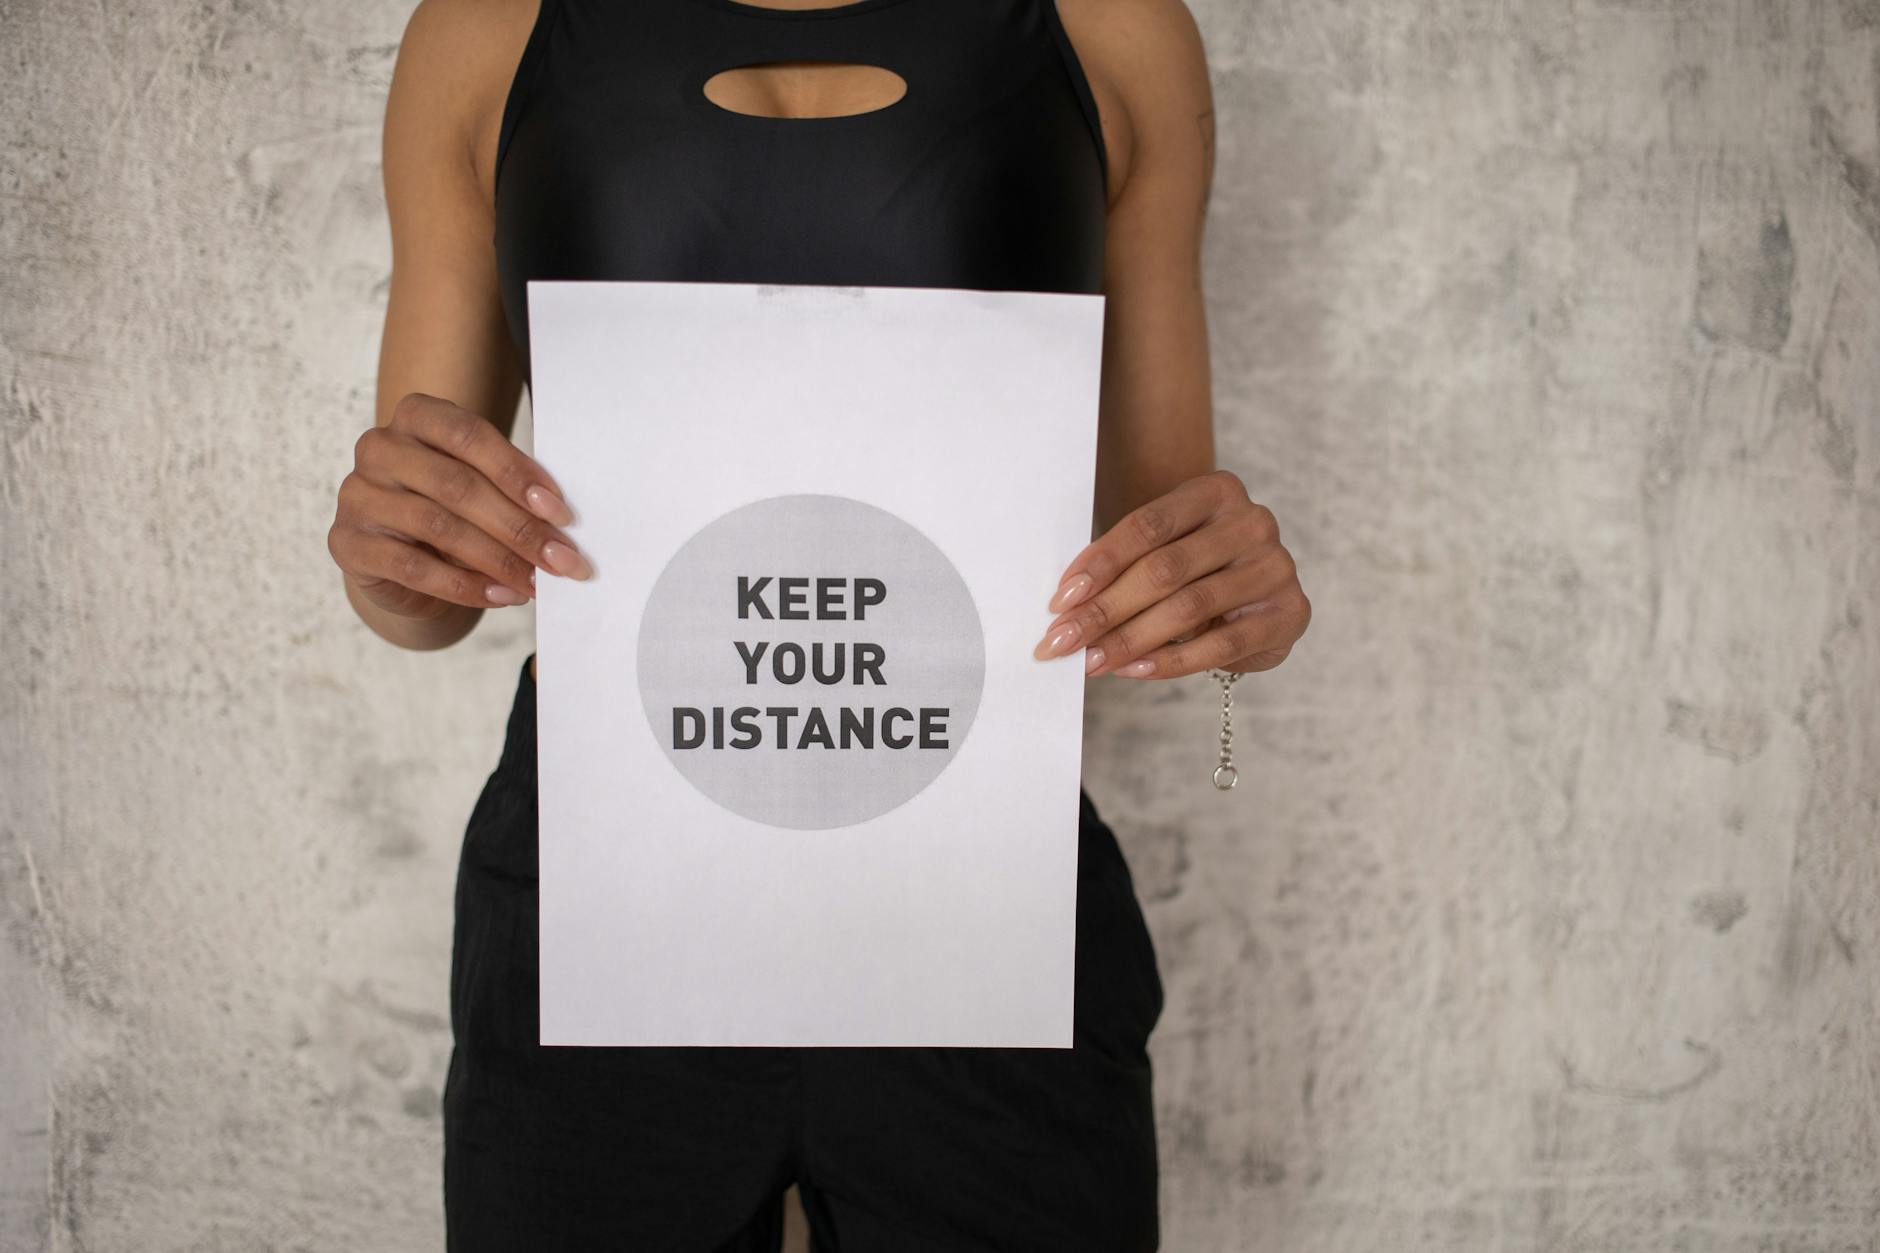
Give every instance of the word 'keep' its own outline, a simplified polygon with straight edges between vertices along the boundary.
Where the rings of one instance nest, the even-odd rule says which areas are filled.
[[[755,580],[741,575],[738,579],[738,616],[741,620],[756,617],[768,620],[865,620],[867,609],[882,603],[885,598],[885,585],[881,579],[862,577],[846,578],[764,576]],[[764,598],[773,578],[775,583],[776,613]],[[814,612],[807,605],[814,585]]]

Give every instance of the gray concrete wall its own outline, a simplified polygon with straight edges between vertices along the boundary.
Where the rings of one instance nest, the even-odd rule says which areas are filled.
[[[1216,73],[1219,167],[1207,253],[1222,455],[1278,513],[1317,609],[1313,629],[1287,666],[1239,685],[1240,789],[1209,790],[1216,700],[1204,680],[1093,688],[1086,781],[1137,867],[1170,997],[1156,1041],[1168,1250],[1856,1250],[1880,1241],[1880,57],[1880,5],[1870,0],[1194,0]],[[0,1247],[10,1250],[416,1249],[439,1246],[437,1095],[446,1059],[449,889],[461,827],[494,753],[529,619],[506,612],[447,654],[400,654],[356,625],[323,548],[334,488],[368,414],[388,255],[377,167],[379,122],[404,4],[0,2],[7,127],[0,151],[0,582],[6,602],[0,726]]]

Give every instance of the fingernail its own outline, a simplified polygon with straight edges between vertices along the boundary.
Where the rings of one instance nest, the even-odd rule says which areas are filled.
[[[580,580],[586,580],[592,573],[591,566],[581,554],[567,545],[557,541],[549,541],[543,545],[543,557],[553,572]]]
[[[1130,677],[1142,677],[1152,673],[1155,668],[1155,661],[1147,659],[1142,659],[1121,667],[1116,673]]]
[[[1265,601],[1240,606],[1226,612],[1221,615],[1223,621],[1231,621],[1250,613],[1255,612],[1265,607]]]
[[[525,491],[525,498],[531,510],[541,517],[559,526],[570,525],[574,520],[571,510],[559,496],[540,485],[532,485]]]
[[[1077,603],[1088,590],[1091,584],[1090,576],[1084,573],[1078,573],[1064,582],[1049,603],[1048,609],[1053,612],[1060,612]]]
[[[1104,654],[1102,649],[1094,647],[1086,650],[1086,675],[1091,674],[1103,664]]]
[[[1034,656],[1041,660],[1057,656],[1069,650],[1075,642],[1079,633],[1078,625],[1073,621],[1064,624],[1050,634],[1034,651]]]
[[[493,583],[486,588],[486,598],[493,604],[510,606],[524,604],[528,598],[505,585]]]

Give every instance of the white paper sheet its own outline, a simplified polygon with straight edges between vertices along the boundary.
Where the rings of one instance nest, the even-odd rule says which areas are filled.
[[[588,582],[537,576],[541,1042],[549,1045],[1070,1046],[1083,689],[1082,655],[1033,660],[1058,576],[1090,537],[1103,313],[1102,295],[924,288],[533,281],[528,284],[536,457],[562,484],[578,520],[567,530],[597,570]]]

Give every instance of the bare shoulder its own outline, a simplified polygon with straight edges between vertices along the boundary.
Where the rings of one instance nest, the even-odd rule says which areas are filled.
[[[1211,146],[1213,120],[1211,87],[1204,43],[1198,24],[1184,0],[1055,0],[1062,24],[1077,53],[1098,104],[1112,168],[1112,203],[1126,182],[1143,148],[1160,135],[1183,141],[1202,131]]]
[[[462,156],[487,202],[491,198],[494,164],[502,111],[516,69],[539,12],[540,0],[420,0],[408,19],[400,45],[387,116],[387,162],[396,161],[395,141],[402,136],[435,152],[453,150]]]

